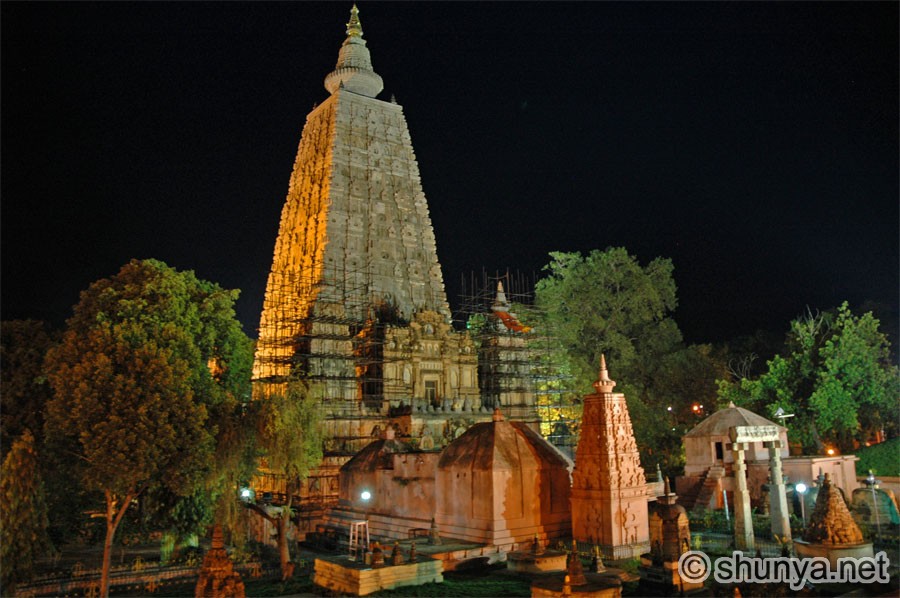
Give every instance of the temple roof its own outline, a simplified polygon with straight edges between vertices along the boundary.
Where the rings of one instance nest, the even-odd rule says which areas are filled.
[[[335,70],[327,75],[324,82],[326,89],[332,94],[342,89],[368,97],[374,98],[383,88],[383,79],[373,70],[370,53],[366,46],[360,21],[358,15],[359,11],[354,3],[351,12],[351,17],[346,29],[347,37],[341,47]]]
[[[765,418],[746,409],[734,406],[732,403],[729,407],[721,409],[708,417],[684,435],[684,438],[697,437],[728,436],[730,428],[737,426],[777,426],[780,432],[787,431],[785,428]]]
[[[438,469],[459,468],[477,471],[504,470],[517,469],[527,462],[540,462],[542,467],[568,467],[566,460],[558,451],[525,423],[505,421],[497,411],[492,422],[478,423],[448,445],[442,454],[438,464]]]

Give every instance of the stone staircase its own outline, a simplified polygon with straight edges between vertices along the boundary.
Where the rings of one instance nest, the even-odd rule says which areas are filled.
[[[688,511],[695,511],[709,509],[711,504],[720,488],[720,480],[724,477],[726,472],[724,467],[718,466],[714,466],[709,469],[705,475],[702,483]]]

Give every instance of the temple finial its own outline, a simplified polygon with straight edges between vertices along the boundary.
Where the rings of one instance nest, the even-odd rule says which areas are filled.
[[[593,384],[593,386],[598,393],[610,393],[617,383],[610,379],[607,368],[605,359],[605,355],[601,353],[600,360],[600,365],[598,379]]]
[[[340,49],[337,63],[334,71],[328,74],[325,79],[325,86],[328,91],[333,94],[343,88],[350,92],[373,98],[383,89],[383,82],[380,76],[373,70],[370,53],[367,48],[358,14],[359,10],[354,3],[351,12],[350,20],[346,25],[346,37]]]
[[[346,25],[347,27],[346,32],[348,36],[355,37],[361,37],[363,33],[358,15],[359,11],[355,3],[354,3],[351,9],[351,15],[350,20]]]

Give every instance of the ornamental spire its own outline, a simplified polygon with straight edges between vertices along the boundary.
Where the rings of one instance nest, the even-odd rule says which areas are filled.
[[[607,368],[604,354],[601,354],[598,378],[593,384],[593,386],[598,393],[610,393],[617,383],[610,379]]]
[[[324,83],[327,90],[333,94],[342,88],[354,93],[373,98],[383,89],[383,82],[380,76],[375,73],[372,66],[370,53],[362,36],[363,34],[357,6],[353,4],[350,19],[346,26],[346,32],[347,36],[341,47],[335,70],[327,75]]]
[[[354,3],[351,9],[351,14],[350,21],[346,24],[347,28],[346,32],[349,37],[362,37],[363,33],[360,21],[358,17],[359,11],[355,3]]]

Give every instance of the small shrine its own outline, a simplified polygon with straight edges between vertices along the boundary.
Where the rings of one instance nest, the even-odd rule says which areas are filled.
[[[803,558],[826,557],[833,568],[837,567],[838,559],[845,557],[874,557],[872,542],[865,542],[861,531],[851,515],[842,495],[831,482],[830,477],[827,473],[817,498],[815,508],[801,540],[795,540],[794,545],[797,555]]]
[[[240,575],[235,569],[224,547],[224,538],[221,526],[215,525],[213,532],[211,548],[204,557],[195,591],[195,598],[245,598],[245,588]]]
[[[585,397],[580,441],[577,446],[572,491],[572,533],[575,540],[588,544],[597,544],[606,558],[621,559],[637,557],[649,549],[647,494],[647,484],[635,441],[631,422],[624,394],[612,392],[616,382],[609,378],[605,357],[601,355],[598,379],[593,385],[596,392]]]
[[[675,483],[679,496],[679,501],[688,511],[724,508],[724,492],[733,497],[736,488],[736,481],[732,475],[735,465],[736,457],[730,435],[732,428],[771,426],[776,428],[779,444],[779,456],[782,460],[788,456],[787,429],[755,413],[732,404],[715,412],[685,434],[683,441],[685,453],[684,475],[676,477]],[[743,455],[747,487],[753,504],[758,504],[763,494],[763,488],[770,476],[770,451],[760,443],[750,443]]]
[[[670,589],[685,591],[702,588],[704,584],[682,580],[678,570],[678,563],[682,554],[690,550],[690,535],[689,520],[686,510],[677,503],[677,495],[670,491],[668,480],[665,480],[664,494],[657,497],[656,506],[652,508],[649,520],[650,544],[650,552],[641,555],[641,564],[639,570],[642,582],[665,586]]]
[[[504,552],[533,541],[535,534],[543,541],[566,537],[571,529],[570,506],[570,461],[526,423],[506,420],[499,409],[495,409],[491,422],[475,424],[445,448],[438,462],[435,477],[435,518],[443,536],[493,546]]]

